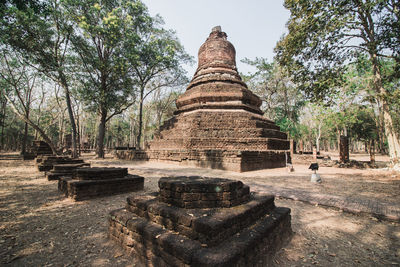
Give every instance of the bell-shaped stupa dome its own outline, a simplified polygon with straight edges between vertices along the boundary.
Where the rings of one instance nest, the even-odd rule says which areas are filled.
[[[234,47],[227,39],[227,34],[221,31],[221,27],[218,26],[213,28],[209,36],[205,42],[200,48],[198,54],[198,67],[186,91],[176,102],[178,109],[178,113],[200,109],[240,109],[259,114],[263,114],[260,109],[261,99],[250,91],[242,80],[237,70],[236,63],[236,52]]]

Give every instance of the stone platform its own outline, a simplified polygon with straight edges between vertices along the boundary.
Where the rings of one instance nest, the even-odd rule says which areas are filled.
[[[104,168],[96,167],[94,168],[79,168],[75,170],[72,178],[66,177],[61,177],[58,184],[58,190],[74,200],[78,201],[98,197],[106,196],[130,192],[134,191],[143,190],[144,184],[144,178],[140,176],[127,174],[127,168]]]
[[[133,256],[138,258],[147,266],[263,266],[269,264],[274,253],[282,247],[292,233],[290,223],[290,209],[274,207],[274,197],[270,195],[249,193],[249,187],[238,181],[225,179],[194,177],[177,177],[175,178],[161,178],[159,182],[160,192],[145,196],[134,196],[127,199],[126,208],[111,212],[110,219],[109,236],[121,244],[126,251]],[[193,205],[199,208],[183,208]]]

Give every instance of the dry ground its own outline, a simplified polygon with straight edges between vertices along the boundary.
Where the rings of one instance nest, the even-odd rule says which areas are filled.
[[[0,266],[135,266],[135,260],[125,256],[120,249],[107,239],[106,233],[108,212],[124,206],[125,200],[131,193],[79,202],[66,199],[57,192],[57,181],[46,181],[44,174],[38,172],[32,161],[8,160],[0,159]],[[357,216],[330,209],[289,200],[277,199],[276,205],[292,208],[292,226],[294,234],[286,247],[278,252],[275,261],[278,266],[400,266],[400,224],[378,220],[368,216]],[[310,173],[305,165],[295,165],[295,173],[288,173],[285,168],[241,173],[195,168],[162,163],[137,163],[126,161],[119,161],[108,158],[104,160],[96,160],[86,157],[95,166],[127,166],[130,173],[143,175],[145,179],[145,193],[157,190],[157,182],[159,177],[171,175],[198,175],[239,179],[248,184],[278,186],[346,196],[356,196],[376,199],[381,202],[388,201],[400,204],[400,175],[386,170],[323,168],[319,172],[323,179],[323,183],[319,185],[309,183]]]

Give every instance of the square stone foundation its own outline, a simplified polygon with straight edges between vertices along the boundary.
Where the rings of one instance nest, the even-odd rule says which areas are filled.
[[[284,245],[292,234],[290,209],[275,207],[273,195],[249,194],[249,199],[239,204],[226,208],[222,207],[212,208],[197,208],[191,209],[179,207],[163,201],[165,197],[160,195],[163,191],[159,181],[160,193],[144,196],[128,197],[126,208],[111,212],[109,218],[109,237],[117,242],[131,255],[137,258],[147,266],[265,266],[271,263],[273,255]],[[203,191],[198,185],[186,184],[182,187],[172,185],[168,190],[174,193],[175,198],[181,197],[187,203],[197,203],[206,206],[224,206],[224,193],[232,194],[240,189],[247,187],[239,184],[232,186],[231,182],[216,185],[214,193]],[[210,194],[221,194],[216,197],[209,198]],[[197,187],[202,193],[196,192]],[[208,184],[207,188],[213,188]],[[242,199],[241,195],[236,199]]]
[[[58,185],[58,190],[62,193],[76,201],[84,200],[99,197],[125,193],[134,191],[143,190],[144,186],[144,178],[140,176],[127,174],[127,168],[78,168],[74,173],[73,178],[69,177],[60,177]]]

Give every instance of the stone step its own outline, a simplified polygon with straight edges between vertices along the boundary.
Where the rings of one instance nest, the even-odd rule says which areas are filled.
[[[164,227],[140,217],[124,209],[114,211],[110,213],[109,219],[110,223],[109,232],[109,237],[120,243],[125,250],[132,255],[139,258],[142,262],[152,266],[256,266],[265,266],[272,263],[272,257],[277,250],[279,250],[288,239],[292,233],[290,225],[290,209],[284,208],[276,208],[261,218],[254,224],[229,237],[222,240],[219,244],[210,247],[206,244],[203,244],[197,240],[193,240],[183,235],[164,228]]]
[[[265,195],[257,194],[252,196],[249,202],[230,208],[196,209],[187,209],[169,205],[160,201],[158,197],[151,198],[147,196],[129,197],[127,201],[126,209],[138,216],[159,224],[167,229],[174,231],[193,239],[198,240],[202,243],[211,246],[219,243],[223,240],[233,235],[256,222],[260,218],[271,212],[274,208],[274,197],[270,195]]]

